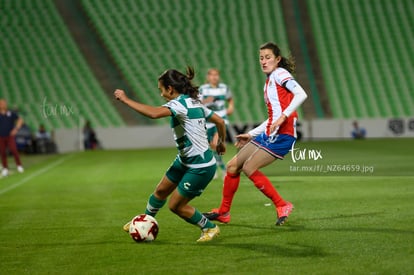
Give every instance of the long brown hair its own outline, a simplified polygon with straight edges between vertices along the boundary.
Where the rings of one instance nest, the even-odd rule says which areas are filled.
[[[191,80],[195,77],[195,70],[190,66],[186,66],[186,75],[174,69],[170,69],[164,72],[158,79],[164,87],[170,86],[175,89],[178,93],[188,95],[194,99],[198,99],[198,95],[199,91],[197,86],[193,85]]]
[[[281,51],[278,45],[272,42],[268,42],[260,46],[260,50],[266,49],[270,49],[276,57],[281,57],[281,61],[279,62],[278,66],[284,68],[291,73],[294,73],[295,71],[295,61],[293,57],[294,56],[285,57],[281,55]]]

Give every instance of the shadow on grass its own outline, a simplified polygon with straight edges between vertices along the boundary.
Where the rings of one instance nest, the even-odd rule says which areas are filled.
[[[304,225],[294,224],[289,224],[289,221],[288,223],[282,226],[276,226],[274,223],[273,225],[261,226],[250,224],[240,224],[234,223],[222,225],[220,225],[220,228],[232,227],[236,227],[245,228],[251,230],[255,230],[263,232],[259,234],[254,232],[254,236],[266,235],[271,234],[275,234],[283,232],[287,232],[302,231],[306,230],[305,226]],[[248,236],[252,236],[251,232],[248,233],[250,234],[245,234]]]
[[[319,231],[328,231],[345,232],[349,232],[368,233],[374,233],[395,234],[404,234],[413,235],[414,231],[412,230],[403,230],[387,228],[365,228],[353,227],[350,227],[346,228],[324,228]],[[315,231],[317,230],[312,230]]]
[[[311,221],[318,220],[325,220],[344,219],[352,218],[365,217],[369,217],[376,216],[384,213],[382,212],[370,212],[368,213],[364,213],[346,214],[341,214],[332,216],[324,217],[311,218],[303,219],[304,220],[313,220]]]
[[[340,228],[322,227],[324,228],[314,228],[315,224],[311,224],[311,228],[305,228],[304,226],[300,226],[303,230],[310,231],[330,231],[347,232],[345,231],[354,232],[377,233],[381,233],[404,234],[414,234],[414,230],[407,230],[391,228],[382,227],[378,228],[368,227],[354,227],[356,226],[351,227],[343,226]],[[370,212],[368,213],[342,214],[331,216],[324,217],[312,218],[301,219],[301,221],[319,221],[345,219],[345,220],[349,219],[358,218],[378,216],[383,214],[383,212]],[[354,225],[354,223],[350,221],[349,225]]]
[[[212,242],[207,244],[207,245],[216,247],[220,248],[221,247],[237,249],[244,250],[251,252],[268,255],[270,257],[297,257],[324,257],[328,256],[328,253],[324,252],[322,248],[314,246],[310,246],[296,243],[290,243],[282,245],[275,243],[262,244],[254,243],[222,243]],[[239,259],[239,261],[251,261],[252,259],[251,254],[247,254],[250,255]],[[262,256],[257,256],[257,258],[262,258]]]
[[[273,243],[265,243],[252,242],[245,238],[237,238],[241,241],[236,243],[229,242],[223,243],[224,239],[226,241],[230,240],[227,235],[226,238],[219,238],[210,242],[202,243],[173,243],[164,241],[160,242],[158,241],[153,243],[153,245],[162,246],[168,246],[172,245],[177,246],[195,246],[211,247],[219,249],[229,249],[246,250],[245,257],[239,258],[238,261],[252,261],[252,255],[261,254],[255,258],[263,258],[263,253],[269,257],[296,257],[300,258],[305,257],[325,257],[330,255],[323,251],[322,247],[311,246],[295,243],[289,243],[279,244],[276,239]]]
[[[210,242],[203,243],[159,241],[154,242],[153,244],[159,246],[168,246],[173,245],[179,247],[195,246],[216,248],[220,250],[227,249],[244,250],[245,252],[241,255],[246,255],[246,257],[241,257],[236,261],[250,261],[254,258],[273,257],[296,257],[300,258],[307,257],[325,257],[329,255],[320,247],[301,244],[283,241],[281,235],[278,233],[292,231],[300,231],[306,229],[302,226],[296,226],[292,227],[288,226],[284,227],[268,226],[262,226],[232,223],[233,224],[223,224],[219,225],[222,231],[222,235]],[[226,228],[241,228],[230,234],[227,232]],[[274,239],[269,240],[269,236],[273,235]],[[261,255],[259,256],[251,256],[259,254]],[[266,239],[268,241],[262,241]]]

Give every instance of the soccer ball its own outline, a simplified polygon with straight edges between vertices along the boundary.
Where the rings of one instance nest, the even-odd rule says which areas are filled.
[[[137,242],[149,242],[155,240],[157,236],[159,229],[158,224],[155,218],[149,215],[144,214],[140,214],[140,215],[134,217],[132,220],[130,224],[129,233],[133,240]]]

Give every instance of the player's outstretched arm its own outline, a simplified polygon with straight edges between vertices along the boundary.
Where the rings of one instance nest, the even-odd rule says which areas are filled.
[[[141,114],[150,118],[155,119],[169,116],[172,114],[169,108],[163,106],[157,107],[152,106],[140,103],[129,98],[128,97],[123,90],[117,89],[114,93],[115,99],[119,100],[134,110]]]
[[[226,137],[226,126],[224,121],[221,117],[214,113],[210,118],[209,121],[215,124],[217,129],[218,135],[219,136],[218,141],[216,146],[216,150],[219,155],[223,155],[225,153],[226,149],[225,143]]]

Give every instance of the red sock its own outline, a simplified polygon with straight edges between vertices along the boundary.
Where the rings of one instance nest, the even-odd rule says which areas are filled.
[[[223,190],[222,195],[223,195],[221,205],[219,209],[219,213],[221,214],[229,212],[231,207],[232,202],[234,195],[238,188],[240,180],[240,174],[232,174],[227,172],[225,177],[224,180]]]
[[[258,170],[257,170],[248,178],[253,181],[255,186],[265,195],[272,200],[275,206],[278,207],[286,205],[286,203],[276,190],[268,178],[262,173]]]

